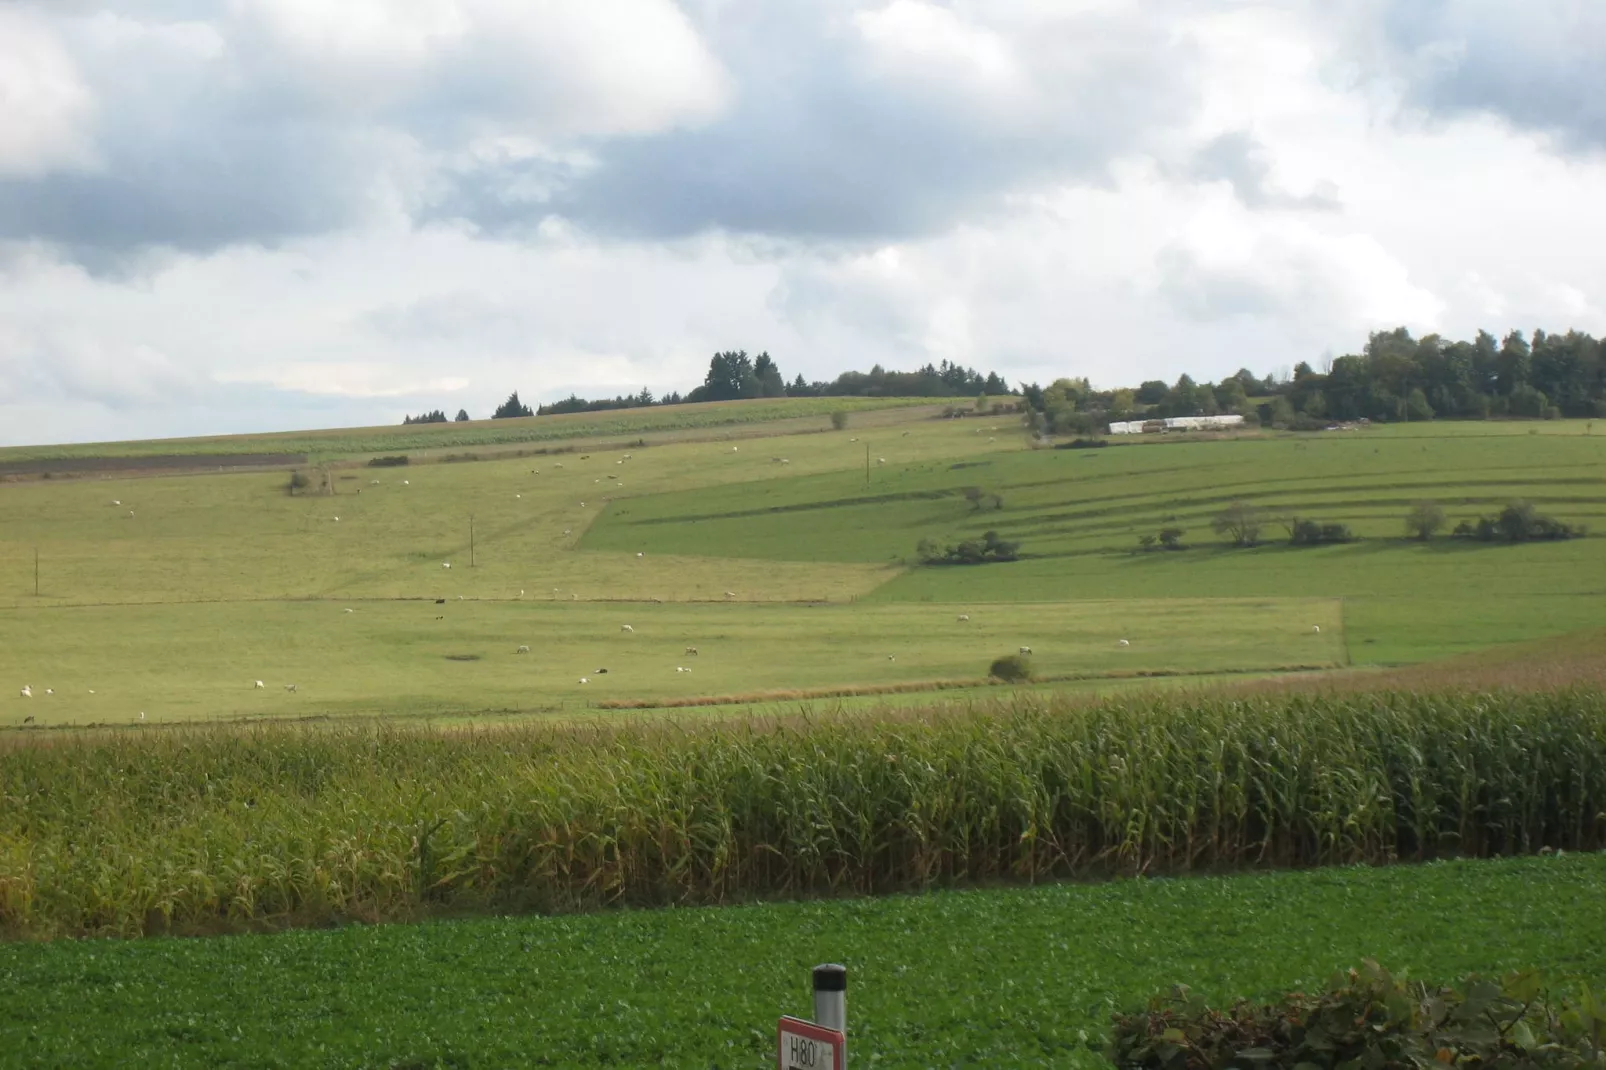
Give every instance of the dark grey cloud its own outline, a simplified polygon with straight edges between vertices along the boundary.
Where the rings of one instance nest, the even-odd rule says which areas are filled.
[[[1489,113],[1521,127],[1554,135],[1562,149],[1577,152],[1606,150],[1606,92],[1602,91],[1601,63],[1606,51],[1606,4],[1591,0],[1388,0],[1381,24],[1387,40],[1395,47],[1398,72],[1406,84],[1409,102],[1433,114]]]
[[[1278,208],[1334,211],[1340,207],[1335,186],[1324,184],[1306,194],[1295,194],[1281,188],[1272,181],[1270,164],[1265,146],[1247,132],[1233,131],[1217,136],[1195,152],[1185,173],[1192,178],[1204,181],[1227,181],[1239,201],[1250,209]]]
[[[971,86],[965,70],[892,71],[859,31],[848,4],[793,3],[711,9],[700,16],[702,33],[739,86],[731,110],[711,124],[589,145],[597,165],[556,184],[549,163],[506,163],[458,175],[431,211],[434,216],[464,218],[491,232],[519,231],[548,214],[559,214],[597,232],[624,237],[672,238],[710,229],[812,239],[877,239],[930,233],[997,204],[1001,195],[1032,181],[1101,181],[1114,157],[1152,149],[1192,117],[1195,68],[1189,45],[1170,36],[1158,7],[1065,15],[1037,24],[976,28],[984,44],[1001,44],[1013,69],[998,74],[1003,87]]]

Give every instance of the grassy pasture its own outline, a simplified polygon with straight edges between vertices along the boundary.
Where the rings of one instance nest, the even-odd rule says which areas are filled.
[[[1297,665],[1406,663],[1602,623],[1606,610],[1606,539],[1507,548],[1399,541],[1399,518],[1415,497],[1435,496],[1461,517],[1522,495],[1566,519],[1606,525],[1606,438],[1577,423],[1410,426],[1340,434],[1125,444],[1098,451],[1028,451],[1012,417],[932,420],[930,405],[858,412],[846,431],[826,431],[823,416],[728,427],[729,434],[625,449],[579,439],[572,454],[390,469],[334,468],[336,494],[288,495],[283,471],[56,480],[0,485],[1,677],[75,696],[49,712],[54,724],[148,716],[384,712],[436,714],[573,709],[583,702],[872,687],[979,676],[988,659],[1024,643],[1038,650],[1039,672],[1055,676],[1164,671],[1247,673]],[[1278,510],[1351,522],[1368,541],[1331,548],[1226,550],[1208,530],[1209,516],[1239,495]],[[921,537],[973,535],[990,526],[1022,541],[1031,559],[994,567],[909,570],[904,563]],[[664,648],[579,690],[578,677],[615,660],[609,623],[663,622]],[[1174,521],[1189,530],[1187,552],[1131,554],[1136,535]],[[675,675],[680,648],[724,635],[730,659]],[[301,684],[298,696],[237,694],[241,679]],[[962,494],[968,485],[1003,496],[1004,509],[976,512]],[[954,614],[978,608],[967,637],[948,635]],[[1117,663],[1107,641],[1115,633],[1136,643]],[[512,665],[503,652],[523,642],[537,653]],[[1320,643],[1292,629],[1321,623]],[[20,707],[0,714],[0,725],[28,715]],[[451,653],[481,655],[478,662],[446,662]]]
[[[39,726],[155,720],[336,714],[442,715],[577,712],[604,700],[657,700],[855,685],[869,687],[984,678],[990,660],[1029,644],[1041,674],[1091,676],[1330,667],[1344,664],[1342,624],[1337,600],[1173,600],[969,605],[966,623],[947,605],[630,604],[556,601],[281,601],[63,607],[0,615],[0,676],[32,684],[36,697],[26,700],[10,688],[0,700],[0,725],[16,725],[30,715]]]
[[[0,448],[0,463],[87,457],[123,457],[277,453],[329,457],[421,451],[427,455],[455,449],[701,431],[808,419],[812,428],[824,425],[829,414],[840,410],[859,415],[896,408],[929,408],[935,403],[929,398],[782,398],[493,420],[197,437],[178,439],[8,447]]]
[[[0,1066],[95,1068],[134,1065],[181,1067],[439,1066],[468,1068],[526,1065],[758,1068],[773,1066],[774,1020],[782,1012],[808,1016],[807,970],[820,961],[841,961],[850,968],[849,1027],[854,1064],[899,1067],[992,1065],[1098,1067],[1111,1011],[1132,1009],[1178,982],[1216,1003],[1318,988],[1332,972],[1371,956],[1423,980],[1542,966],[1556,982],[1606,983],[1606,945],[1585,935],[1606,930],[1606,857],[1596,855],[1043,887],[834,902],[469,921],[202,939],[0,945],[0,990],[27,994],[0,1013]]]
[[[875,590],[876,601],[933,601],[1264,596],[1345,597],[1352,658],[1359,664],[1399,664],[1594,625],[1606,620],[1606,540],[1588,539],[1563,544],[1494,547],[1439,540],[1425,546],[1403,541],[1402,517],[1416,499],[1438,499],[1454,520],[1494,511],[1517,496],[1565,519],[1606,528],[1606,440],[1581,421],[1548,423],[1534,436],[1521,425],[1430,425],[1304,436],[1246,436],[1218,441],[1142,442],[1099,450],[997,452],[958,460],[935,458],[874,469],[868,488],[861,472],[822,473],[753,489],[729,487],[650,495],[611,504],[580,545],[602,551],[632,544],[663,552],[722,554],[796,562],[874,563],[909,557],[921,537],[970,538],[991,527],[1020,542],[1031,559],[1007,565],[904,571]],[[1271,512],[1347,522],[1365,542],[1306,550],[1288,548],[1274,523],[1263,534],[1275,543],[1250,550],[1227,549],[1210,529],[1210,518],[1237,498],[1252,501]],[[1185,552],[1134,553],[1138,536],[1173,524],[1187,530]],[[968,485],[1002,496],[1005,508],[975,510],[962,494]]]

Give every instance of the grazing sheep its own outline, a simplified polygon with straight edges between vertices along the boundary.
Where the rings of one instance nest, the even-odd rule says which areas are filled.
[[[20,696],[26,698],[31,698],[33,695],[30,685],[24,685],[21,689]]]
[[[961,614],[956,618],[960,622],[969,622],[971,617],[967,614]]]
[[[339,516],[334,516],[333,519],[334,522],[339,522],[340,518]]]
[[[405,486],[410,485],[410,481],[405,479],[403,481],[403,485]]]
[[[516,650],[516,654],[530,654],[530,647],[527,645],[519,645]]]
[[[290,683],[285,685],[285,690],[292,693],[297,692],[298,689],[296,684]]]
[[[565,529],[563,533],[565,537],[572,534],[572,529]]]
[[[604,667],[600,667],[594,670],[593,675],[602,675],[608,673],[608,669]]]
[[[349,614],[354,612],[354,609],[348,607],[344,609],[344,612]]]
[[[731,452],[736,453],[734,452],[738,452],[738,447],[734,446],[731,447]]]
[[[887,655],[887,661],[892,662],[896,660],[895,656],[891,655]]]
[[[121,506],[121,500],[113,500],[112,503],[115,506]]]
[[[45,693],[48,695],[54,695],[53,689],[47,688]]]
[[[644,553],[641,552],[637,552],[635,556],[639,559],[644,557]]]
[[[621,633],[633,633],[633,628],[630,624],[625,624],[621,626]]]
[[[448,570],[452,567],[450,562],[443,562],[442,565],[443,569],[448,569]]]
[[[1313,634],[1319,634],[1321,630],[1319,625],[1315,625],[1317,626],[1313,626]]]
[[[522,495],[521,494],[517,494],[515,495],[516,499],[521,499]]]
[[[376,479],[370,481],[370,486],[376,486],[380,485],[381,481]]]
[[[565,466],[560,462],[556,462],[554,466],[557,468],[562,468]]]
[[[883,464],[887,463],[885,457],[880,457],[876,460],[878,464]]]
[[[265,689],[265,685],[264,681],[260,680],[255,680],[253,689]]]
[[[676,670],[677,673],[686,673],[691,672],[691,669],[684,667],[677,667]]]
[[[87,694],[93,695],[96,693],[93,689],[89,689]]]
[[[135,516],[135,512],[132,509],[128,511],[128,516],[131,517],[131,518]]]
[[[1019,654],[1023,656],[1030,656],[1032,653],[1032,648],[1028,646],[1020,646],[1018,649]]]
[[[850,443],[856,443],[859,441],[858,440],[855,436],[854,438],[850,438]]]
[[[23,724],[29,724],[34,723],[35,719],[33,715],[29,715],[23,719]]]
[[[580,677],[578,683],[582,685],[588,684],[588,678],[584,677]]]
[[[1130,645],[1128,640],[1123,638],[1123,639],[1118,640],[1118,646],[1125,647]]]
[[[788,465],[790,463],[789,459],[785,458],[781,458],[780,463],[784,465]]]
[[[684,654],[690,656],[695,656],[699,655],[698,647],[692,646],[687,646],[684,651]]]
[[[144,721],[146,717],[145,711],[139,711],[139,720]]]

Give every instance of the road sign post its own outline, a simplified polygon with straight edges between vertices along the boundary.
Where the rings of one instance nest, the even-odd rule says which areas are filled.
[[[842,1070],[846,1066],[845,1005],[846,968],[835,963],[815,967],[812,975],[815,1022],[783,1015],[778,1022],[778,1070]]]

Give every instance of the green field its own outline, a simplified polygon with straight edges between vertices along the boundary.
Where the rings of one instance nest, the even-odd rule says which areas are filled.
[[[739,416],[743,426],[643,447],[576,437],[567,454],[397,468],[331,467],[335,494],[287,494],[285,471],[33,480],[0,485],[0,676],[8,681],[0,726],[213,717],[361,713],[468,715],[566,711],[604,702],[836,692],[980,679],[992,658],[1029,645],[1042,677],[1117,680],[1145,673],[1240,674],[1299,668],[1403,664],[1606,622],[1606,539],[1514,547],[1402,541],[1401,517],[1414,499],[1433,496],[1461,519],[1522,496],[1568,521],[1606,522],[1606,438],[1577,423],[1394,426],[1352,433],[1122,443],[1103,450],[1029,450],[1012,416],[940,420],[929,405],[856,412],[843,432],[808,406],[757,404],[610,414],[571,421],[576,433],[671,417],[709,428]],[[1208,529],[1211,516],[1237,497],[1283,512],[1349,522],[1366,540],[1342,547],[1229,549]],[[909,568],[918,540],[971,536],[992,527],[1023,544],[1023,561],[972,568]],[[1133,553],[1137,536],[1174,522],[1188,531],[1184,553]],[[971,486],[1003,501],[978,512],[963,494]],[[350,431],[342,450],[375,445]],[[16,697],[24,683],[51,701]],[[261,451],[261,435],[235,442]]]
[[[1606,894],[1606,856],[1271,873],[1249,877],[1146,880],[835,902],[455,922],[203,939],[0,945],[0,1067],[496,1067],[522,1065],[759,1068],[774,1065],[774,1020],[782,1013],[809,1016],[808,968],[838,960],[849,967],[848,1018],[853,1066],[1098,1066],[1111,1011],[1134,1008],[1177,982],[1216,1002],[1320,986],[1332,972],[1372,957],[1421,979],[1440,979],[1541,965],[1564,990],[1575,979],[1606,983]]]

